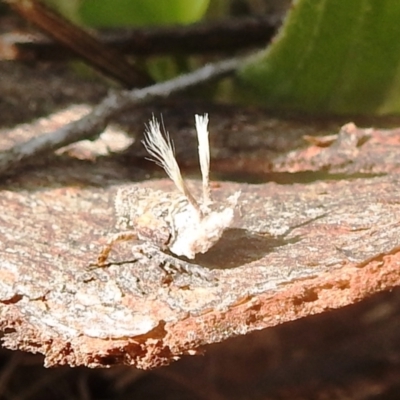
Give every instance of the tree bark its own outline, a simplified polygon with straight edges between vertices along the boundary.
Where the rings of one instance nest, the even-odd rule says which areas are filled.
[[[152,260],[136,260],[129,244],[117,246],[111,256],[112,265],[106,268],[90,268],[113,225],[112,199],[117,188],[128,183],[169,191],[175,189],[167,179],[146,181],[147,169],[123,166],[114,159],[89,156],[86,160],[78,160],[66,153],[48,161],[44,168],[28,171],[4,184],[0,196],[0,319],[4,347],[45,354],[45,365],[84,365],[92,367],[125,364],[148,369],[168,364],[185,354],[198,354],[202,346],[358,302],[378,292],[390,290],[400,284],[398,268],[400,253],[399,225],[400,213],[397,130],[364,130],[348,124],[334,137],[327,140],[305,141],[298,149],[282,150],[269,160],[270,172],[296,172],[309,171],[313,179],[288,185],[266,182],[258,184],[220,182],[213,185],[216,198],[223,199],[241,189],[241,214],[235,224],[210,251],[194,260],[209,273],[203,276],[168,268]],[[265,151],[245,152],[232,145],[229,155],[231,168],[236,171],[247,162],[266,167]],[[228,163],[227,159],[218,160],[218,154],[214,152],[213,170],[215,174]],[[230,126],[238,126],[244,113],[230,113]],[[276,131],[267,143],[282,143],[283,132]],[[6,148],[16,131],[10,131],[1,138]],[[247,133],[244,126],[242,132],[250,144],[254,126]],[[172,137],[177,142],[180,136],[167,124]],[[259,127],[265,122],[266,114],[260,114]],[[296,143],[300,143],[303,130],[298,130]],[[211,122],[210,135],[217,135]]]

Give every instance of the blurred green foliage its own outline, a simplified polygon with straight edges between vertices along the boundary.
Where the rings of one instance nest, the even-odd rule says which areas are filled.
[[[314,113],[357,114],[373,114],[400,113],[400,2],[396,0],[299,0],[294,3],[281,30],[270,47],[259,54],[246,64],[240,73],[241,82],[250,92],[250,96],[272,108],[281,109],[301,110]]]
[[[202,18],[208,7],[209,0],[46,0],[46,2],[56,8],[67,17],[75,22],[91,26],[104,27],[139,26],[146,25],[183,24],[192,23]]]
[[[328,114],[400,114],[400,1],[393,0],[294,0],[281,29],[270,45],[246,63],[239,72],[235,91],[238,98],[260,103],[279,110],[292,110]],[[78,23],[98,27],[179,24],[188,24],[201,19],[209,8],[208,15],[213,15],[216,9],[229,13],[229,1],[223,0],[170,0],[45,0],[54,5],[68,17]],[[181,56],[147,60],[148,71],[157,79],[165,79],[185,71],[189,65],[197,65]],[[242,0],[251,8],[251,0]]]

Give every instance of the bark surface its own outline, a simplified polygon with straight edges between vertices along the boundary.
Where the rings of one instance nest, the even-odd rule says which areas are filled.
[[[364,130],[348,124],[333,136],[318,137],[305,125],[275,121],[275,134],[266,128],[267,115],[250,111],[253,125],[240,125],[246,112],[219,113],[211,114],[210,135],[218,138],[212,150],[212,171],[222,176],[229,170],[249,174],[251,165],[258,165],[257,178],[264,177],[264,182],[258,184],[226,182],[214,182],[215,196],[222,199],[241,189],[241,214],[235,224],[209,252],[196,258],[195,262],[203,267],[207,274],[201,275],[171,269],[153,260],[135,260],[129,243],[119,245],[111,255],[112,265],[106,268],[90,268],[109,233],[113,232],[113,197],[118,187],[128,183],[168,191],[175,190],[167,179],[148,179],[150,171],[137,156],[135,163],[122,163],[120,157],[101,157],[103,149],[111,150],[120,143],[121,132],[111,131],[93,143],[78,143],[41,165],[3,183],[0,195],[0,322],[5,347],[43,353],[46,365],[84,365],[92,367],[126,364],[146,369],[168,364],[185,354],[197,354],[202,346],[351,304],[399,285],[400,240],[399,236],[400,204],[398,165],[399,130]],[[54,121],[56,117],[2,132],[0,146],[4,149],[13,143],[54,128]],[[190,154],[191,145],[184,141],[186,129],[176,128],[165,120],[178,150],[185,146]],[[291,184],[284,185],[268,181],[268,174],[284,174],[293,173]],[[257,152],[238,144],[245,137],[248,145],[256,143]],[[296,172],[310,174],[303,183]],[[130,146],[129,159],[135,158],[134,146]],[[202,188],[199,181],[191,180],[190,184]],[[226,146],[218,146],[218,140],[225,140]]]

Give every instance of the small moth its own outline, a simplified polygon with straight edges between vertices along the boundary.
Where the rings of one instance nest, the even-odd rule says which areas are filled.
[[[120,232],[112,236],[98,257],[98,265],[104,265],[114,244],[119,241],[138,240],[145,244],[164,252],[168,251],[178,256],[184,256],[192,260],[197,253],[205,253],[220,239],[225,229],[232,226],[240,192],[236,192],[223,203],[213,202],[209,183],[210,155],[208,125],[208,114],[203,116],[195,115],[199,157],[202,180],[202,197],[200,201],[196,199],[183,179],[179,166],[175,158],[173,144],[168,133],[161,134],[160,125],[154,117],[146,128],[143,144],[155,162],[163,168],[178,190],[177,192],[170,193],[154,189],[134,186],[123,187],[118,190],[115,200],[115,209],[117,220],[116,227]]]

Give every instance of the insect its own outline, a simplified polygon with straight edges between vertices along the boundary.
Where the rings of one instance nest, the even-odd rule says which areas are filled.
[[[202,198],[199,202],[189,189],[181,174],[179,166],[175,158],[173,144],[167,131],[162,135],[158,121],[153,117],[146,128],[143,143],[148,152],[156,163],[162,167],[179,191],[170,193],[159,190],[131,185],[118,190],[115,200],[115,210],[117,219],[116,228],[120,231],[111,236],[99,255],[97,264],[101,266],[105,264],[115,243],[122,241],[133,240],[142,242],[149,251],[170,252],[177,256],[184,256],[192,260],[197,253],[205,253],[220,239],[225,229],[232,225],[239,198],[241,192],[236,192],[223,203],[213,202],[209,182],[210,158],[208,124],[208,115],[200,116],[195,116],[200,166],[202,177]]]

